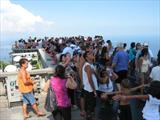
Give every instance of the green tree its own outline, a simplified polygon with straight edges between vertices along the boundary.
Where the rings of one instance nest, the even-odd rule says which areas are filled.
[[[9,66],[9,63],[2,61],[0,61],[0,69],[4,69],[8,64]]]

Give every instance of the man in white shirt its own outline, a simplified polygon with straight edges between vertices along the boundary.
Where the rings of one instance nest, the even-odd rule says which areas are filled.
[[[97,78],[96,77],[94,68],[93,63],[92,65],[94,59],[93,52],[94,51],[88,51],[86,52],[85,52],[83,56],[84,56],[85,62],[82,68],[82,72],[83,86],[84,86],[83,88],[84,98],[85,104],[85,108],[87,120],[95,120],[96,116],[95,115],[96,99],[97,95],[96,90],[98,90]]]
[[[157,59],[158,65],[152,68],[152,70],[150,74],[150,78],[153,80],[155,80],[160,81],[160,59]]]

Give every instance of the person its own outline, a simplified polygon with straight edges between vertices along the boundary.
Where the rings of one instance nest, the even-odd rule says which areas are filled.
[[[139,58],[141,54],[142,48],[142,47],[141,43],[137,43],[136,46],[136,50],[135,63],[135,69],[136,83],[140,84],[138,83],[140,83],[140,78],[139,65]]]
[[[14,46],[17,50],[19,48],[18,43],[19,42],[15,41],[15,46]]]
[[[157,59],[160,59],[160,48],[157,55]]]
[[[114,69],[116,74],[118,75],[118,79],[115,81],[117,84],[118,89],[120,90],[120,86],[121,82],[124,78],[127,78],[128,70],[129,57],[127,53],[127,52],[124,51],[123,47],[123,43],[119,43],[117,46],[118,53],[117,51],[113,58],[112,63],[112,69]]]
[[[83,78],[81,77],[83,77],[82,73],[82,69],[85,62],[85,60],[82,54],[79,56],[79,61],[78,72],[80,80],[80,88],[81,92],[80,99],[80,109],[81,113],[79,114],[84,118],[82,119],[86,120],[86,116],[85,105],[84,99],[83,88]]]
[[[114,48],[112,44],[111,40],[107,40],[106,43],[107,41],[108,47],[107,45],[109,53],[109,57],[111,57],[112,53],[113,55]]]
[[[149,49],[145,48],[141,51],[141,55],[139,59],[139,69],[141,80],[141,84],[147,83],[150,81],[148,80],[149,74],[149,69],[151,65],[151,64],[148,57],[149,53],[148,54],[148,50]],[[141,93],[143,93],[143,87],[141,90]]]
[[[82,78],[84,87],[83,87],[85,107],[86,115],[86,119],[88,120],[92,120],[96,119],[95,110],[96,104],[96,100],[97,94],[96,90],[98,90],[98,87],[97,80],[94,67],[92,63],[93,63],[94,58],[93,51],[86,51],[83,56],[85,60],[85,62],[82,68]]]
[[[160,81],[160,58],[158,58],[157,61],[158,65],[152,68],[150,75],[150,77],[153,81],[154,80]]]
[[[127,48],[127,43],[123,43],[123,48],[126,53],[128,49]]]
[[[147,83],[146,85],[142,85],[135,87],[131,88],[130,85],[131,87],[129,79],[123,79],[121,83],[121,91],[107,92],[106,92],[103,94],[102,94],[101,98],[106,99],[108,99],[108,95],[109,96],[113,95],[112,96],[115,94],[120,95],[118,94],[122,95],[126,95],[126,96],[131,94],[131,92],[135,91],[141,88],[142,87],[147,86]],[[129,101],[124,100],[120,100],[120,104],[119,108],[120,110],[120,114],[119,116],[120,120],[132,120],[131,113],[131,109]]]
[[[148,57],[151,63],[152,61],[153,63],[154,57],[153,53],[148,44],[149,43],[145,43],[143,44],[144,48],[148,49]]]
[[[102,97],[104,93],[116,91],[116,85],[114,84],[114,80],[118,78],[118,76],[112,71],[107,70],[105,69],[101,69],[103,70],[99,70],[98,81],[99,79],[99,84],[97,104],[100,104],[96,106],[100,107],[98,109],[98,117],[102,120],[108,119],[111,120],[116,120],[117,118],[117,108],[118,104],[117,103],[119,102],[112,102],[111,98],[113,97],[109,96],[108,95],[108,99],[105,99],[105,100],[101,98],[101,95]],[[99,98],[100,97],[100,100]],[[109,114],[106,114],[107,113]]]
[[[47,81],[45,87],[44,86],[44,91],[47,91],[48,90],[50,83],[52,88],[55,93],[57,102],[57,108],[56,110],[52,112],[52,114],[55,120],[61,120],[63,118],[65,120],[71,120],[71,101],[68,95],[67,91],[68,89],[66,85],[67,81],[67,79],[65,75],[65,67],[61,65],[57,65],[55,69],[55,76],[53,77],[51,77],[51,79]],[[66,76],[69,77],[73,77],[71,76]]]
[[[72,76],[72,77],[76,75],[76,73],[73,69],[72,66],[73,68],[72,64],[73,65],[71,57],[71,55],[69,52],[65,54],[64,53],[64,57],[62,53],[62,62],[60,64],[65,67],[65,74],[68,74]],[[75,99],[75,90],[73,89],[68,89],[68,93],[71,99],[71,103],[73,111],[75,109],[77,109],[77,107]],[[60,57],[61,59],[61,56]]]
[[[159,112],[160,106],[160,81],[152,81],[150,84],[149,88],[148,89],[148,94],[146,95],[127,95],[129,96],[123,95],[117,95],[112,98],[115,100],[119,100],[128,101],[132,99],[135,99],[146,100],[146,102],[144,106],[142,111],[143,115],[143,119],[146,120],[160,120],[160,110]]]
[[[101,54],[99,57],[100,57],[98,63],[101,65],[106,66],[106,63],[109,62],[110,59],[109,59],[107,47],[105,45],[102,49]]]
[[[30,104],[32,105],[32,107],[37,115],[38,116],[43,116],[46,114],[40,111],[39,110],[37,106],[36,101],[33,94],[33,87],[34,83],[26,69],[27,69],[28,65],[28,60],[26,58],[22,58],[22,60],[21,58],[19,62],[20,66],[20,69],[18,73],[18,86],[19,90],[22,94],[22,99],[23,103],[22,108],[24,116],[24,119],[26,119],[30,117],[28,112],[27,111],[27,105]]]
[[[129,64],[130,70],[129,68],[130,72],[129,70],[130,74],[130,75],[134,76],[135,70],[135,59],[136,53],[135,46],[135,42],[132,42],[130,46],[129,53]]]

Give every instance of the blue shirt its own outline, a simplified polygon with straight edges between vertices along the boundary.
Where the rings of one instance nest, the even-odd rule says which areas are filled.
[[[128,52],[122,51],[118,51],[113,58],[113,59],[112,63],[115,64],[115,71],[118,72],[122,70],[128,70],[128,67],[129,57],[127,53]]]
[[[135,59],[136,51],[134,48],[130,48],[129,53],[129,60],[132,61]]]

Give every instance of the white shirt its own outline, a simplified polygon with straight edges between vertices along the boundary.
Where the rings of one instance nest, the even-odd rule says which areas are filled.
[[[85,62],[85,64],[83,65],[82,72],[83,77],[82,75],[83,79],[84,90],[85,90],[89,92],[93,92],[93,90],[91,86],[90,85],[87,74],[85,70],[85,68],[88,64],[91,68],[91,69],[95,69],[93,68],[95,67],[87,62]],[[94,73],[92,73],[92,78],[95,88],[95,90],[98,90],[98,86],[97,79]]]
[[[149,100],[147,100],[144,107],[142,112],[143,114],[143,118],[147,120],[160,120],[160,111],[159,113],[160,100],[156,98],[151,96],[150,94],[149,96]]]
[[[150,75],[150,79],[151,77],[153,81],[154,80],[160,81],[160,66],[155,66],[157,67],[153,67],[151,72]]]
[[[107,86],[107,83],[103,84],[99,84],[99,91],[104,92],[112,92],[113,90],[113,83],[109,78],[109,82]]]
[[[145,73],[149,70],[150,62],[148,59],[147,60],[143,60],[141,68],[141,72],[144,73]]]
[[[154,56],[152,51],[150,50],[152,49],[148,49],[150,59],[151,58],[155,57]]]

